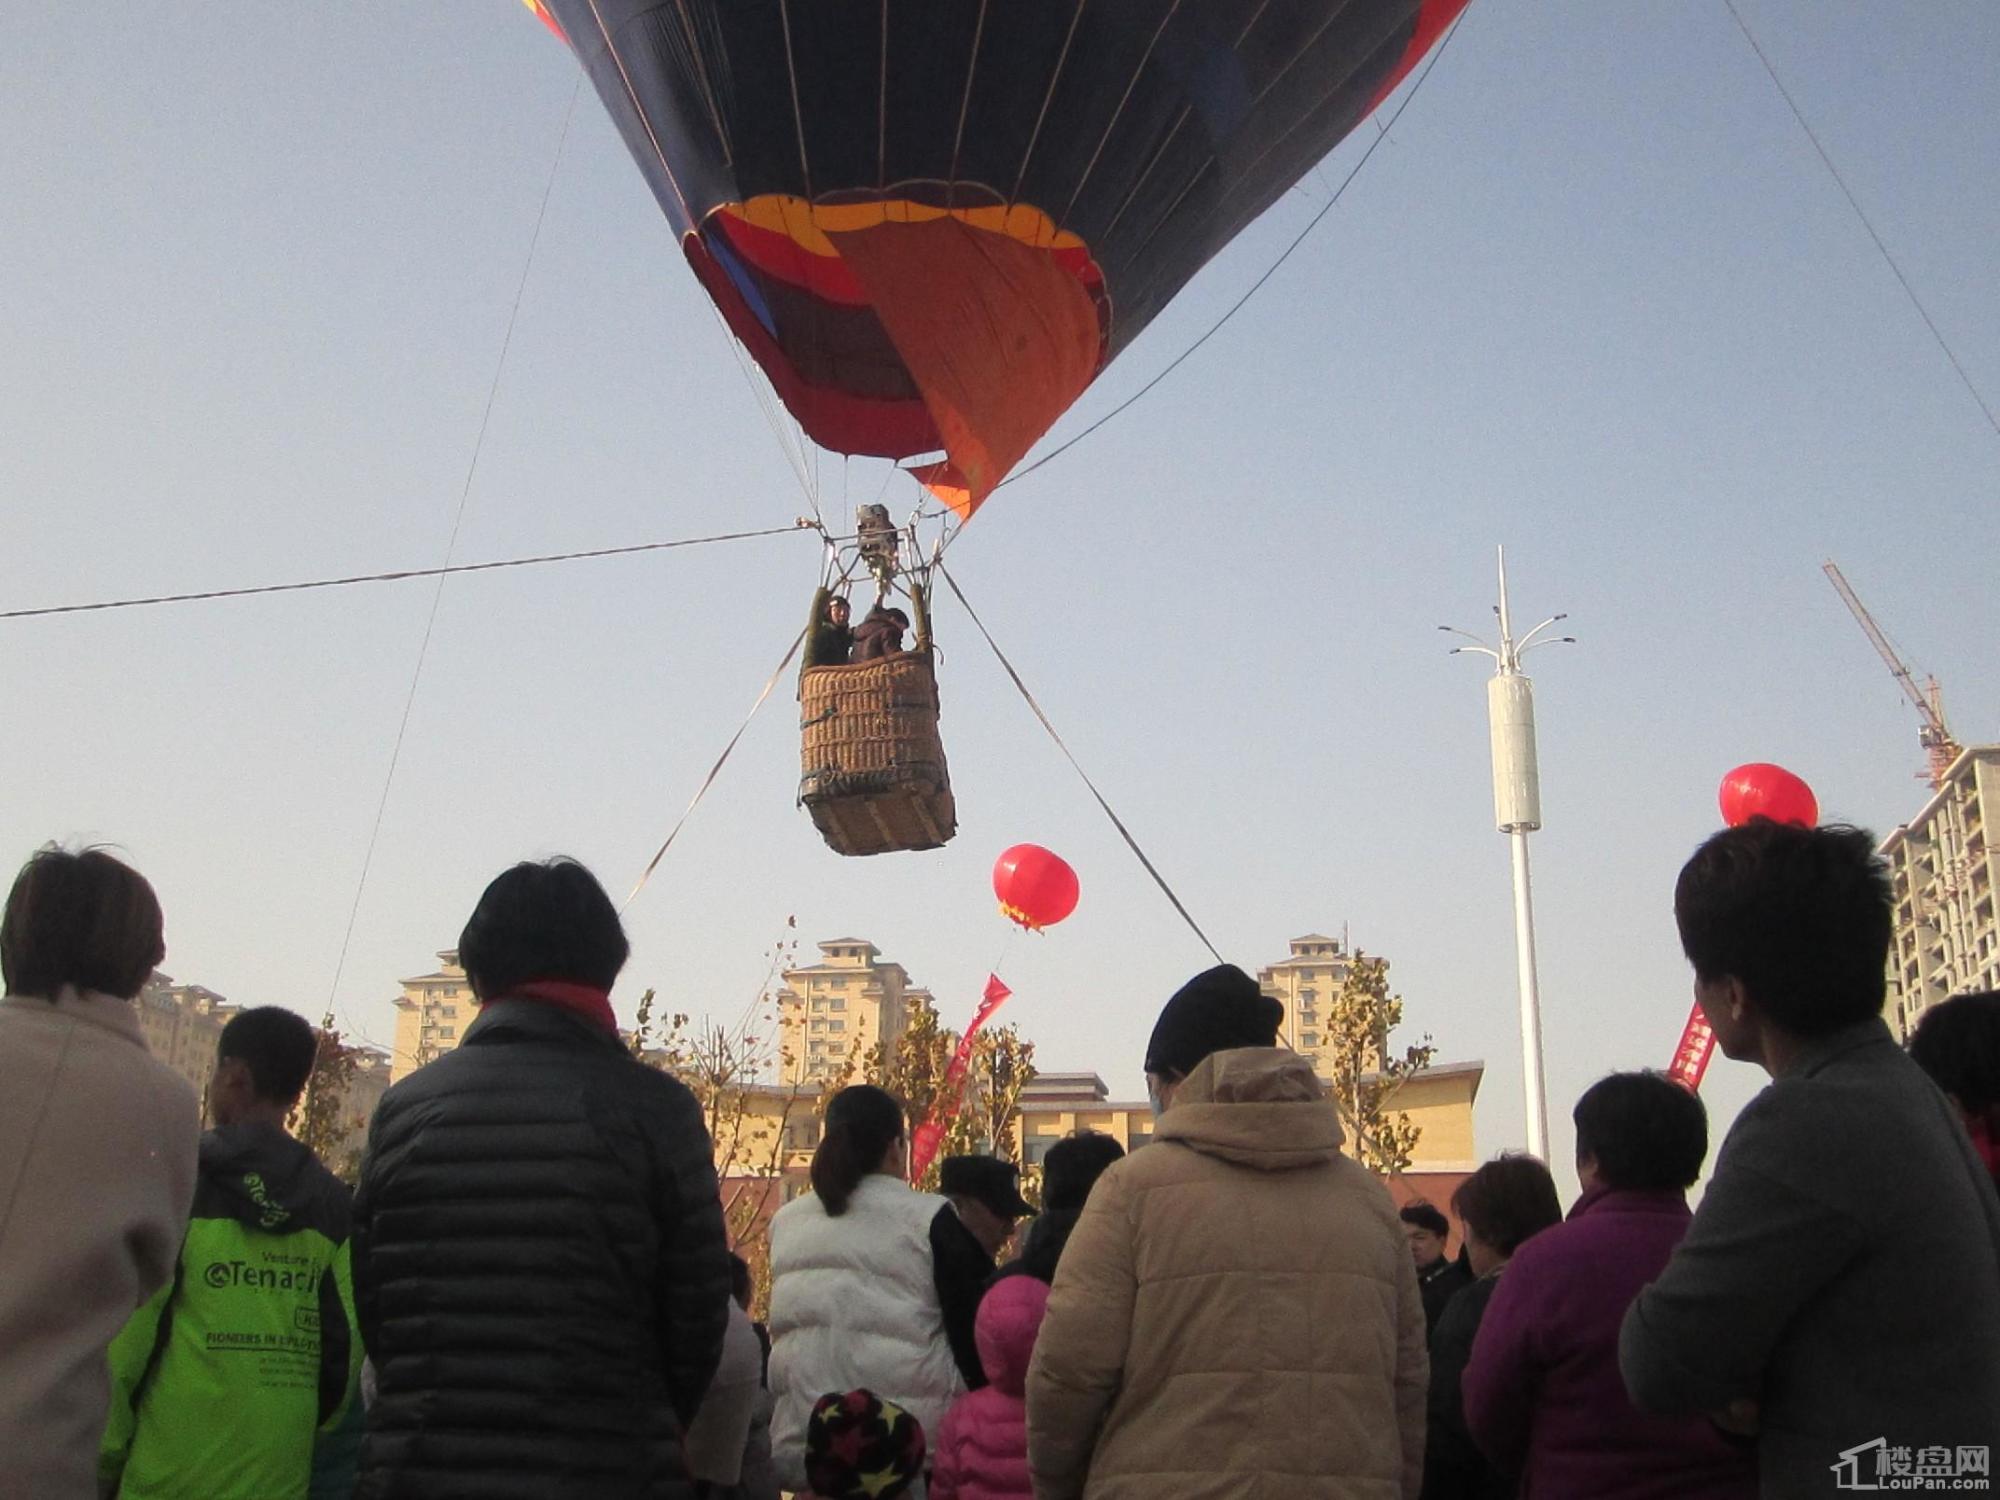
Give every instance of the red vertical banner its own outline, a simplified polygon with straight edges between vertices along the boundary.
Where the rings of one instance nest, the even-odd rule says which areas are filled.
[[[1693,1006],[1667,1072],[1669,1078],[1692,1092],[1697,1092],[1716,1045],[1714,1034],[1697,1001]]]
[[[956,1048],[928,1117],[913,1133],[909,1154],[909,1179],[913,1184],[919,1182],[936,1154],[946,1131],[960,1108],[965,1077],[969,1069],[975,1037],[992,1015],[1011,994],[1011,990],[995,975],[989,974],[982,999]]]

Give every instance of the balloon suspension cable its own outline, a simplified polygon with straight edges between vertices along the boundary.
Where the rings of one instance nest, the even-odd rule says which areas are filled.
[[[1185,923],[1219,964],[1225,961],[1074,756],[1026,684],[983,623],[948,570],[939,563],[936,569],[975,625],[1014,685],[1127,845]],[[1402,1170],[1390,1163],[1377,1138],[1338,1095],[1338,1090],[1328,1090],[1328,1095],[1353,1137],[1384,1165],[1385,1174],[1399,1185],[1407,1187]],[[997,959],[991,972],[998,973],[999,963]]]
[[[728,741],[683,811],[620,906],[620,914],[628,909],[644,888],[697,807],[706,795],[757,714],[791,664],[806,639],[807,630],[802,628],[791,643],[780,662],[765,683],[745,718]]]
[[[1059,750],[1069,762],[1122,839],[1189,928],[1218,963],[1224,962],[1219,952],[1144,851],[1069,748],[1019,673],[991,635],[951,574],[940,563],[937,570],[984,639],[1007,675]]]

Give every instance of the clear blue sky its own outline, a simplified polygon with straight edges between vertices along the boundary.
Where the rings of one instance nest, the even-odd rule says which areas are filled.
[[[952,555],[960,579],[1075,749],[1225,953],[1253,969],[1314,928],[1390,955],[1411,1021],[1451,1059],[1486,1058],[1481,1148],[1522,1137],[1505,841],[1491,829],[1481,664],[1447,657],[1435,625],[1488,619],[1493,543],[1507,542],[1521,614],[1568,610],[1582,645],[1536,657],[1547,828],[1535,844],[1553,1114],[1608,1068],[1665,1064],[1689,1000],[1668,906],[1674,871],[1715,822],[1714,783],[1735,762],[1773,758],[1812,780],[1829,815],[1885,830],[1921,805],[1915,719],[1818,570],[1833,555],[1912,658],[1942,679],[1962,739],[1996,738],[2000,447],[1717,0],[1476,0],[1448,54],[1340,206],[1225,332],[1132,411],[990,505]],[[518,4],[236,4],[76,3],[13,15],[0,59],[0,544],[8,607],[436,564],[445,547],[576,69]],[[169,971],[247,1001],[324,1008],[432,592],[413,584],[7,624],[0,633],[0,848],[11,862],[47,838],[113,840],[157,883],[169,912]],[[397,984],[452,941],[486,878],[518,857],[571,851],[623,894],[798,628],[818,559],[806,537],[453,580],[446,590],[335,1008],[354,1028],[386,1041]],[[943,611],[945,724],[963,823],[935,855],[839,861],[792,806],[797,751],[788,687],[777,693],[636,908],[622,1005],[653,984],[690,1009],[740,1010],[788,916],[806,939],[862,934],[967,1013],[1005,935],[986,878],[1002,846],[1037,839],[1078,866],[1085,900],[1070,924],[1008,950],[1011,1009],[1048,1068],[1096,1068],[1129,1094],[1158,1003],[1207,958],[1134,864],[955,608]],[[805,504],[636,170],[586,90],[563,156],[457,547],[467,561],[785,523]],[[1987,399],[2000,402],[2000,13],[1991,4],[1739,0],[1770,54]],[[1325,193],[1312,177],[1203,274],[1056,431],[1077,431],[1168,361],[1269,265]],[[1707,1092],[1722,1125],[1762,1079],[1719,1061]],[[825,461],[826,503],[878,486],[881,467]]]

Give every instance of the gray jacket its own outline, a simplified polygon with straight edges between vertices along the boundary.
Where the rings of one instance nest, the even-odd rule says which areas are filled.
[[[1659,1280],[1643,1290],[1625,1317],[1619,1349],[1624,1380],[1637,1406],[1665,1414],[1714,1412],[1743,1397],[1760,1403],[1759,1468],[1766,1498],[1829,1494],[1843,1451],[1883,1438],[1893,1448],[2000,1446],[2000,1199],[1950,1106],[1876,1020],[1816,1042],[1745,1109],[1728,1135],[1691,1228]]]

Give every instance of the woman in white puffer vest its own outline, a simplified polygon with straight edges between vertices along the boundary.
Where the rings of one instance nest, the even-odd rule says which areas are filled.
[[[811,1168],[813,1192],[781,1207],[771,1224],[770,1383],[776,1404],[771,1433],[773,1463],[783,1488],[805,1491],[805,1437],[813,1404],[829,1393],[865,1389],[913,1414],[932,1443],[945,1412],[964,1387],[948,1342],[935,1277],[929,1229],[946,1200],[911,1190],[904,1181],[907,1147],[901,1106],[880,1088],[856,1084],[833,1096]]]

